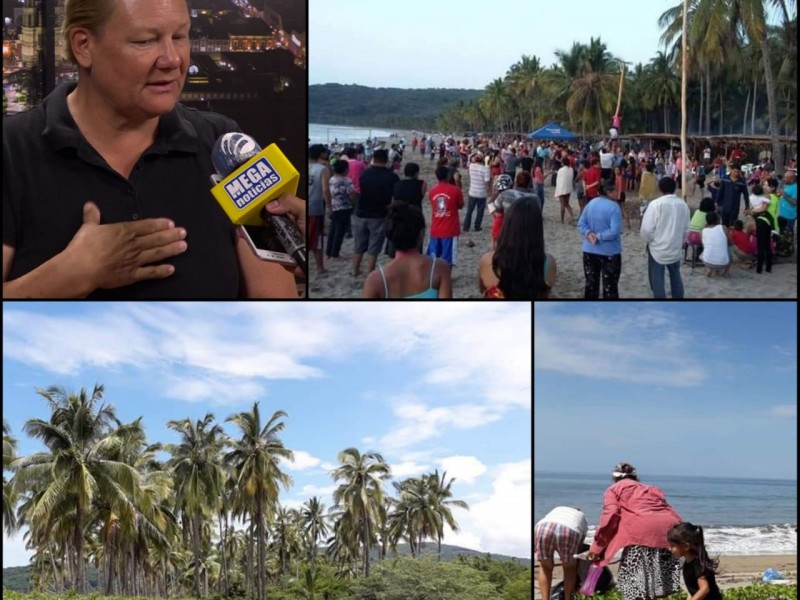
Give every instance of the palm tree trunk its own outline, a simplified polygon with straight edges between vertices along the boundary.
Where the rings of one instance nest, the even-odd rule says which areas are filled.
[[[223,529],[221,513],[218,513],[218,517],[220,532],[222,559],[223,576],[220,581],[224,578],[224,592],[226,598],[228,595],[228,580],[227,565],[225,545],[225,535],[227,532]],[[222,592],[222,585],[220,585],[220,592]]]
[[[76,525],[74,538],[77,558],[77,567],[75,571],[75,589],[80,594],[85,594],[85,578],[83,554],[83,508],[78,500],[76,514]]]
[[[706,110],[706,115],[705,124],[706,130],[710,135],[711,131],[711,79],[710,66],[706,65],[705,70],[706,96],[705,94]]]
[[[704,87],[704,80],[702,72],[700,75],[700,84],[699,88],[700,94],[699,108],[698,121],[698,133],[702,135],[704,133],[703,122],[703,109]]]
[[[366,513],[363,515],[364,519],[364,543],[363,541],[364,549],[364,569],[365,577],[369,577],[369,520]]]
[[[438,561],[441,562],[441,546],[442,536],[438,534],[437,539],[437,549]]]
[[[265,572],[264,534],[263,527],[264,523],[263,512],[263,491],[259,490],[257,494],[257,537],[258,559],[258,585],[259,589],[258,596],[258,600],[264,600],[266,594],[265,585]]]
[[[770,60],[770,51],[765,28],[760,41],[760,46],[763,59],[765,83],[767,94],[768,107],[770,130],[769,134],[771,139],[772,149],[772,159],[777,173],[782,175],[784,166],[783,147],[779,139],[779,128],[777,110],[777,103],[775,85]]]
[[[742,135],[746,134],[747,113],[749,105],[750,97],[750,90],[748,85],[748,92],[746,98],[746,102],[743,114],[743,122]]]
[[[724,135],[723,108],[723,87],[724,86],[720,85],[719,90],[720,111],[719,120],[719,135]]]
[[[192,520],[193,551],[194,557],[194,587],[195,597],[200,598],[200,576],[199,572],[200,564],[199,550],[200,542],[200,512],[198,508]]]
[[[756,110],[757,88],[757,75],[755,75],[753,83],[753,103],[751,113],[751,135],[754,135],[755,116]]]

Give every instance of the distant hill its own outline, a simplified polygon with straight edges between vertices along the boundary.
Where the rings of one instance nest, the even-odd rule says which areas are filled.
[[[373,88],[353,84],[349,85],[337,84],[316,84],[308,87],[309,122],[322,124],[429,130],[436,129],[436,117],[447,109],[461,101],[466,102],[480,98],[483,90],[433,88],[425,89]]]
[[[21,592],[29,591],[31,587],[30,580],[30,566],[3,568],[3,589]],[[484,556],[486,553],[456,546],[442,544],[442,561],[453,561],[457,555],[462,554],[468,556]],[[88,565],[87,572],[87,581],[89,590],[96,589],[98,584],[98,572],[92,565]],[[517,560],[521,565],[531,566],[531,559],[515,558],[498,554],[491,554],[492,559],[500,561]],[[436,544],[428,542],[423,545],[423,554],[436,554]],[[398,554],[403,555],[410,554],[408,544],[400,544],[398,548]],[[370,554],[373,560],[377,560],[379,554],[374,551]],[[390,552],[389,559],[393,556]]]

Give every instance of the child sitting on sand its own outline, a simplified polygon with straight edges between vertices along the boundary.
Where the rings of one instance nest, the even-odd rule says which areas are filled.
[[[757,250],[757,244],[756,237],[752,230],[745,231],[744,224],[740,219],[734,222],[734,227],[730,232],[730,241],[732,245],[733,254],[737,259],[746,264],[747,268],[751,268],[755,266]],[[749,225],[754,228],[752,220]]]
[[[711,212],[706,215],[706,226],[702,233],[703,253],[699,256],[706,268],[706,276],[710,277],[717,273],[721,273],[725,276],[729,276],[730,261],[730,257],[728,249],[728,239],[727,228],[719,222],[719,215],[715,212]]]
[[[692,600],[722,600],[722,596],[715,579],[715,575],[718,567],[719,559],[711,559],[705,548],[703,530],[701,526],[696,526],[687,522],[682,522],[671,528],[667,535],[671,552],[675,558],[684,558],[683,569],[684,582]]]

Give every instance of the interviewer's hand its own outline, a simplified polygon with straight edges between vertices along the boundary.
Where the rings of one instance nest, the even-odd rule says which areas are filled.
[[[84,205],[83,224],[64,251],[70,265],[74,266],[75,272],[89,284],[93,290],[99,288],[116,288],[144,280],[166,278],[175,272],[172,265],[148,265],[183,253],[187,249],[185,229],[175,227],[174,222],[164,218],[100,225],[100,212],[96,204],[89,202]]]
[[[289,214],[294,220],[301,235],[305,238],[306,234],[306,215],[307,205],[306,201],[297,197],[290,193],[286,193],[276,200],[267,203],[266,209],[269,213],[274,215]]]
[[[600,556],[592,552],[587,553],[587,560],[591,562],[595,562],[600,560]]]

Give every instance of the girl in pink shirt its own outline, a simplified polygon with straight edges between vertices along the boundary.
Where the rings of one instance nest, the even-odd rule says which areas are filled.
[[[669,595],[680,590],[681,564],[670,552],[666,534],[673,526],[682,521],[681,517],[667,502],[660,488],[639,482],[635,468],[627,463],[620,463],[614,467],[612,475],[614,483],[606,490],[603,500],[603,510],[600,522],[596,529],[588,560],[599,562],[601,566],[607,565],[618,551],[622,550],[622,558],[617,578],[618,588],[622,593],[624,600],[645,599],[649,600]]]

